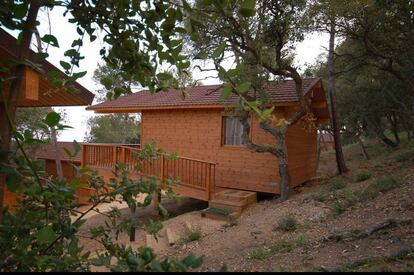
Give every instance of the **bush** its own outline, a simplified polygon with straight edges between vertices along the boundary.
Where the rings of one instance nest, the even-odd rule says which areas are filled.
[[[409,150],[411,151],[407,151],[397,154],[394,158],[397,162],[401,162],[410,160],[414,160],[414,150]]]
[[[265,248],[259,247],[257,248],[256,248],[249,253],[249,257],[254,259],[261,260],[267,259],[271,254],[270,255],[270,251],[263,249]]]
[[[185,235],[178,240],[177,243],[177,244],[181,245],[189,243],[201,239],[202,235],[202,233],[200,229],[199,228],[195,228],[190,230],[188,228],[185,232]]]
[[[308,242],[303,234],[300,234],[298,237],[297,242],[297,246],[300,247],[304,247],[308,246]]]
[[[297,221],[294,215],[293,214],[289,214],[281,220],[278,225],[279,226],[274,227],[274,231],[278,230],[283,231],[293,231],[297,229]]]
[[[357,174],[356,179],[357,182],[361,182],[366,180],[370,178],[371,178],[372,174],[372,172],[368,170],[364,170]]]
[[[337,201],[335,201],[335,202],[332,208],[331,207],[331,212],[334,217],[336,217],[340,215],[345,212],[346,208],[341,202]]]
[[[345,181],[341,178],[338,178],[334,180],[331,184],[329,188],[329,191],[333,192],[346,187],[346,185]]]
[[[324,202],[328,199],[329,195],[326,191],[322,191],[322,192],[313,193],[311,196],[311,198],[319,202]]]
[[[281,240],[277,242],[276,242],[270,247],[270,251],[273,253],[283,253],[290,252],[294,249],[294,245],[290,242],[285,240]]]
[[[387,176],[379,179],[372,183],[362,192],[361,197],[364,200],[374,198],[381,192],[385,192],[393,189],[401,185],[401,181],[400,181],[395,178],[391,176]]]

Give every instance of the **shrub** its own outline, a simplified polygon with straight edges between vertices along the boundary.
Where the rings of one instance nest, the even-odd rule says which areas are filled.
[[[316,201],[320,202],[324,202],[328,199],[329,195],[326,191],[320,191],[322,192],[313,193],[310,197]]]
[[[331,184],[329,188],[329,191],[333,192],[343,188],[347,186],[346,185],[345,181],[341,178],[336,178]]]
[[[279,223],[278,226],[274,227],[274,231],[278,230],[285,231],[293,231],[297,229],[297,221],[294,215],[293,214],[289,214],[283,218],[282,219]]]
[[[177,243],[180,245],[186,244],[191,242],[194,241],[201,239],[202,235],[202,233],[200,229],[199,228],[195,228],[190,230],[188,228],[185,232],[185,235],[178,240]]]
[[[357,174],[356,179],[357,182],[361,182],[366,180],[370,178],[371,178],[372,174],[372,172],[368,170],[364,170]]]
[[[303,234],[300,234],[298,237],[297,242],[297,246],[300,247],[304,247],[308,246],[308,242]]]
[[[270,247],[270,251],[273,253],[283,253],[290,252],[294,249],[294,245],[290,242],[285,240],[281,240],[277,242],[276,242]]]
[[[391,176],[387,176],[379,179],[372,183],[364,190],[360,196],[360,199],[363,200],[374,198],[381,192],[385,192],[395,188],[401,185],[401,181],[400,181],[395,178]]]
[[[259,247],[257,248],[256,248],[249,253],[249,257],[254,259],[261,260],[267,259],[271,254],[270,255],[270,251],[263,249],[265,248]]]
[[[407,151],[397,154],[394,158],[397,162],[401,162],[410,160],[414,160],[414,150],[409,150],[411,151]]]
[[[335,201],[335,202],[332,208],[331,207],[331,212],[334,217],[336,217],[340,215],[345,212],[346,208],[341,202],[337,201]]]

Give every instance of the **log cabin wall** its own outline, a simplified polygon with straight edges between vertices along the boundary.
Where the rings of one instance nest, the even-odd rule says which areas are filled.
[[[141,135],[142,145],[154,140],[157,146],[165,149],[167,153],[177,152],[179,156],[195,158],[217,163],[215,180],[217,189],[224,188],[231,188],[270,193],[279,193],[279,185],[278,165],[276,157],[268,153],[256,153],[243,146],[230,146],[222,144],[223,126],[223,116],[227,115],[224,109],[206,109],[156,110],[142,110]],[[292,186],[298,186],[316,175],[317,137],[316,130],[306,131],[298,124],[289,128],[287,135],[287,142],[289,157],[289,165],[292,178]],[[257,118],[252,118],[251,137],[254,142],[274,144],[274,140],[270,135],[260,128]],[[278,107],[276,115],[281,118],[290,110],[286,107]]]

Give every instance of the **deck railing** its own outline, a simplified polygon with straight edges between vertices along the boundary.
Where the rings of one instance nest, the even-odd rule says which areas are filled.
[[[82,156],[82,166],[87,166],[92,168],[109,169],[114,170],[117,162],[124,164],[127,171],[132,173],[146,176],[150,175],[155,176],[161,180],[170,179],[179,181],[175,188],[179,193],[200,199],[209,200],[211,195],[214,191],[215,167],[215,163],[186,157],[179,157],[172,159],[168,158],[166,154],[158,153],[156,158],[141,160],[138,156],[141,150],[139,145],[124,144],[120,145],[116,144],[101,144],[87,143],[83,145]]]

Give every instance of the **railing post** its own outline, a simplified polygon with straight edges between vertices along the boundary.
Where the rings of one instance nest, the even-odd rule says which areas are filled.
[[[165,159],[164,154],[160,154],[160,182],[163,182],[164,180],[164,171]]]
[[[206,184],[207,200],[211,199],[210,198],[210,189],[211,173],[211,163],[208,163],[207,166],[207,171],[208,169],[207,174]]]
[[[86,156],[87,152],[86,151],[87,145],[83,144],[81,145],[82,150],[81,163],[81,167],[85,167],[86,165]]]

